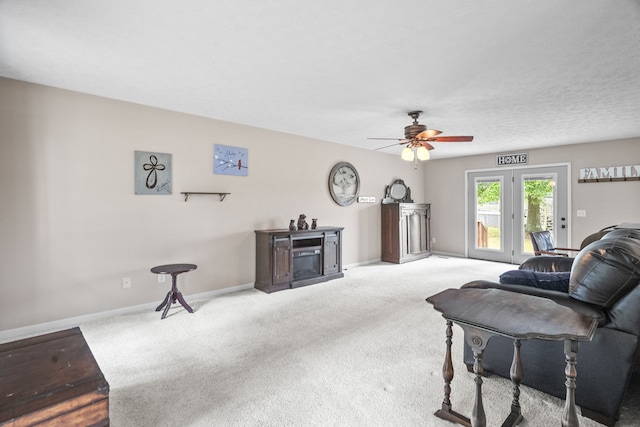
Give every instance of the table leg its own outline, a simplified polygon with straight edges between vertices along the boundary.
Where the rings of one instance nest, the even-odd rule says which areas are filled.
[[[181,293],[182,292],[177,291],[176,294],[177,299],[180,303],[189,313],[193,313],[194,311],[184,299]]]
[[[476,395],[472,412],[471,423],[473,427],[486,427],[486,416],[484,410],[482,399],[482,392],[481,388],[483,382],[482,378],[483,370],[482,364],[483,348],[477,347],[472,347],[474,355],[474,368],[476,388]]]
[[[513,359],[510,371],[510,377],[513,383],[513,400],[511,406],[511,411],[509,415],[502,425],[502,427],[513,427],[520,423],[523,419],[519,402],[520,391],[519,387],[523,378],[523,371],[521,361],[521,355],[520,350],[521,344],[519,339],[514,339],[514,352]]]
[[[189,313],[193,313],[193,309],[187,304],[178,288],[177,287],[177,274],[172,274],[172,284],[173,300],[174,304],[176,301],[180,303]]]
[[[165,307],[165,308],[161,317],[161,319],[164,319],[167,315],[170,308],[172,304],[172,301],[171,301],[174,297],[173,291],[170,291],[169,293],[170,295],[169,300]]]
[[[565,405],[562,417],[561,424],[562,427],[579,427],[579,422],[575,402],[575,393],[577,372],[576,368],[578,347],[578,341],[574,340],[564,340],[564,347],[565,357],[567,364],[565,369],[566,381],[566,394]]]
[[[486,427],[486,418],[482,400],[482,377],[483,371],[482,360],[484,349],[486,348],[488,341],[493,334],[490,332],[467,325],[460,324],[465,333],[465,339],[472,349],[474,356],[474,368],[476,388],[476,395],[471,418],[471,425],[474,427]]]
[[[452,405],[450,400],[451,388],[450,384],[454,376],[454,371],[452,362],[451,351],[453,331],[452,330],[452,321],[447,320],[446,337],[446,350],[445,361],[443,367],[444,389],[444,398],[441,409],[437,410],[434,415],[442,419],[452,422],[460,424],[467,427],[471,427],[470,419],[452,410]]]
[[[157,307],[155,311],[160,311],[166,305],[170,304],[170,300],[172,293],[172,291],[169,291],[166,296],[162,303]]]

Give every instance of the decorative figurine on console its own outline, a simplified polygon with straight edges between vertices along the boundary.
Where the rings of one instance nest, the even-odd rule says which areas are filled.
[[[311,229],[313,230],[317,229],[317,219],[312,219]]]
[[[292,219],[290,220],[289,229],[290,231],[294,231],[297,230],[297,227],[294,219]]]
[[[306,221],[306,215],[301,213],[298,219],[297,226],[298,230],[307,230],[309,229],[309,225]]]

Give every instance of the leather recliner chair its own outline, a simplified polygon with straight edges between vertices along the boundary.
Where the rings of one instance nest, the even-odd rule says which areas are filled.
[[[530,233],[534,250],[535,256],[530,258],[520,265],[519,269],[541,272],[569,272],[575,258],[564,255],[553,254],[549,252],[541,253],[539,250],[539,244],[535,243],[534,233]],[[589,244],[600,239],[615,228],[617,226],[608,226],[586,237],[581,243],[580,250],[585,248]],[[577,251],[573,249],[567,249],[571,251]],[[547,245],[553,245],[551,242]]]
[[[615,230],[587,246],[577,254],[569,278],[569,292],[552,290],[523,285],[503,284],[486,281],[476,281],[465,284],[462,288],[496,288],[548,298],[584,314],[598,310],[602,315],[592,341],[580,343],[577,361],[578,376],[575,399],[583,415],[608,426],[614,426],[620,415],[621,406],[633,372],[640,373],[640,230]],[[565,398],[565,361],[562,341],[526,340],[521,342],[521,355],[524,375],[523,384],[560,398]],[[513,342],[508,338],[497,336],[490,339],[483,355],[484,370],[509,379],[513,353]],[[474,361],[472,349],[464,343],[464,362],[470,371]]]

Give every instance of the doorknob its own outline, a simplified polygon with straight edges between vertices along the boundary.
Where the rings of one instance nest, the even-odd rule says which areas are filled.
[[[565,221],[567,219],[565,217],[561,217],[561,221]]]
[[[562,224],[564,225],[561,225],[561,228],[564,229],[566,228],[566,225]]]

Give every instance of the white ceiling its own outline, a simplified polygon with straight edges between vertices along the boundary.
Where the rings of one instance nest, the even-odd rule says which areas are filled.
[[[419,122],[443,131],[443,135],[475,135],[473,143],[436,143],[432,158],[515,151],[542,147],[640,136],[640,0],[485,0],[323,0],[319,1],[281,0],[0,0],[0,76],[118,99],[273,130],[371,149],[384,145],[367,137],[403,137],[403,127],[412,123],[406,112],[417,109],[426,112]],[[388,151],[400,154],[398,146]]]

